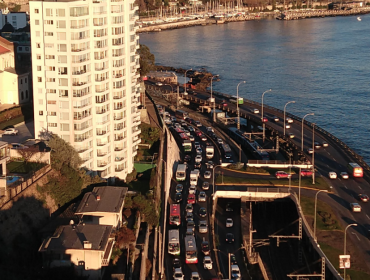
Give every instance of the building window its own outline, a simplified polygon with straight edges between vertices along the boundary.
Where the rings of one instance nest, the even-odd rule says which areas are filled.
[[[56,103],[56,101],[54,100],[49,100],[48,99],[47,104],[50,104],[55,105]]]
[[[57,123],[48,123],[48,127],[57,127]]]
[[[45,36],[53,36],[53,32],[45,32]]]
[[[29,47],[26,47],[26,51],[29,51]]]
[[[39,105],[43,105],[43,99],[39,99]]]
[[[56,15],[59,17],[64,17],[65,15],[65,10],[63,9],[57,9],[56,11]]]
[[[56,116],[56,112],[48,112],[48,115],[51,116]]]
[[[37,71],[41,71],[41,66],[37,66]]]
[[[36,47],[39,48],[41,47],[40,43],[36,43]]]
[[[21,100],[25,99],[24,98],[24,94],[22,90],[21,95]]]
[[[38,77],[37,80],[38,78],[38,82],[42,82],[42,77]]]
[[[39,12],[39,9],[35,9],[34,12],[36,14],[40,13]]]
[[[35,25],[39,25],[39,20],[35,20]]]
[[[47,25],[53,25],[53,20],[44,20],[44,24]]]
[[[26,99],[28,99],[28,90],[26,90]]]
[[[53,10],[51,9],[46,9],[46,16],[53,16]]]
[[[40,37],[40,31],[36,31],[36,37]]]
[[[41,55],[37,55],[37,59],[40,60],[41,60]]]
[[[39,111],[39,115],[43,115],[43,111]]]

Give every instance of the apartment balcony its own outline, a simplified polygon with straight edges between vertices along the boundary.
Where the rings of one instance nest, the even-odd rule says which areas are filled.
[[[72,61],[73,64],[77,64],[91,60],[87,58],[82,58],[84,59],[76,59]]]
[[[118,75],[114,75],[113,78],[116,79],[122,78],[125,77],[121,74],[116,74]]]
[[[114,100],[118,100],[123,98],[126,96],[124,95],[114,95],[113,98]]]
[[[95,70],[96,71],[101,71],[106,70],[109,68],[107,67],[99,67],[101,68],[96,67]]]
[[[74,120],[83,120],[91,116],[91,114],[88,115],[74,116]]]
[[[107,89],[95,89],[96,94],[97,93],[101,93],[105,92],[109,90],[109,88],[105,88]]]
[[[74,52],[80,52],[88,50],[90,48],[84,47],[86,48],[72,48],[71,51]]]
[[[119,137],[115,137],[114,141],[121,141],[125,138],[122,136],[117,136]]]
[[[106,141],[102,142],[98,141],[97,144],[98,147],[103,147],[107,145],[108,144],[110,143]]]
[[[76,148],[74,149],[78,152],[76,153],[83,154],[85,152],[90,150],[92,148],[90,147],[78,147],[80,148]]]
[[[116,146],[114,149],[115,152],[121,151],[125,148],[122,146]]]
[[[85,70],[80,70],[82,71],[78,71],[72,72],[72,75],[80,75],[85,74],[88,72]]]
[[[84,137],[76,137],[74,138],[74,142],[79,142],[79,143],[87,141],[86,142],[88,141],[86,140],[91,140],[92,137],[91,136],[87,137],[88,136]]]
[[[122,156],[115,156],[115,162],[121,162],[125,160],[126,159]]]
[[[73,29],[81,29],[87,27],[89,27],[89,25],[85,25],[87,24],[83,25],[71,25],[70,28]]]
[[[114,106],[114,110],[122,110],[124,107],[125,106]]]
[[[114,116],[114,121],[119,121],[123,119],[125,117],[123,116]]]
[[[114,131],[119,131],[124,129],[125,128],[122,124],[121,126],[118,126],[114,128]]]
[[[102,109],[104,110],[98,110],[97,109],[96,114],[104,114],[110,111],[106,109]]]
[[[103,82],[107,80],[108,80],[108,78],[102,77],[101,78],[97,78],[96,77],[95,82],[99,82],[97,83],[102,82]]]
[[[81,82],[71,83],[73,84],[71,85],[76,87],[85,85],[89,82],[84,81],[86,82]]]
[[[109,101],[109,99],[102,99],[100,100],[96,100],[97,105],[98,104],[102,104]]]
[[[108,165],[108,162],[99,162],[98,161],[97,166],[100,168],[104,167]]]
[[[97,152],[97,157],[104,157],[108,155],[108,152]]]
[[[122,172],[124,169],[124,167],[117,167],[116,169],[115,167],[115,172]]]
[[[105,131],[100,131],[96,132],[96,136],[101,136],[105,135],[110,131],[107,130],[103,130]]]
[[[72,41],[81,40],[89,39],[91,37],[87,36],[80,36],[82,37],[71,38]]]
[[[94,56],[94,59],[97,60],[107,59],[108,57],[103,55],[101,56]]]

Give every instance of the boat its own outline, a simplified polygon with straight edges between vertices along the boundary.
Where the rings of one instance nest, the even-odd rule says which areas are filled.
[[[357,20],[360,21],[362,20],[361,17],[357,17]]]

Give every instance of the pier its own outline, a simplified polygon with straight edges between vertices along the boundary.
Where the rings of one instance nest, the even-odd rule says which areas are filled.
[[[301,10],[295,10],[283,12],[278,16],[277,15],[276,19],[281,20],[295,20],[309,18],[329,17],[342,16],[349,16],[365,14],[370,13],[370,8],[357,8],[359,9],[343,10],[311,10],[307,11]]]

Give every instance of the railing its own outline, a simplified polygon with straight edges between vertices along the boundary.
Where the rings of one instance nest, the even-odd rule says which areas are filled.
[[[100,162],[102,163],[98,163],[98,167],[104,167],[109,163],[105,162]]]
[[[108,131],[98,131],[100,132],[96,132],[97,137],[98,136],[101,136],[107,134]]]
[[[74,117],[74,120],[81,120],[90,116],[92,115],[90,114],[88,115],[78,116]]]
[[[87,72],[84,70],[82,71],[78,71],[72,72],[72,75],[79,75],[84,74]]]
[[[103,157],[107,155],[109,153],[97,153],[98,158],[99,157]]]

